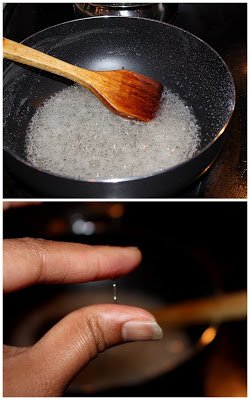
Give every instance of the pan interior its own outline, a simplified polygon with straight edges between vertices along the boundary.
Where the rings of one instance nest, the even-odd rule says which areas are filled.
[[[136,18],[113,18],[93,18],[74,21],[49,28],[32,36],[25,43],[30,46],[76,65],[93,70],[129,69],[149,76],[161,82],[172,91],[180,96],[193,111],[199,124],[201,137],[199,150],[201,150],[213,140],[228,122],[234,106],[234,90],[231,76],[226,66],[219,56],[206,44],[189,33],[167,24]],[[4,79],[4,146],[25,161],[25,138],[27,127],[33,114],[50,96],[71,84],[66,80],[44,72],[12,63],[6,62],[7,67]]]

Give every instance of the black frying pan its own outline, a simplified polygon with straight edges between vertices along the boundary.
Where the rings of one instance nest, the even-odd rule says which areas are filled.
[[[197,154],[187,161],[160,173],[142,177],[100,181],[77,180],[47,172],[34,167],[26,161],[25,150],[25,133],[29,122],[37,107],[54,93],[64,88],[71,83],[49,74],[7,61],[7,66],[4,76],[4,160],[9,171],[30,188],[42,196],[51,197],[112,198],[171,196],[190,184],[204,172],[214,161],[222,148],[227,136],[226,128],[235,106],[235,90],[232,77],[226,65],[217,53],[208,45],[193,35],[177,27],[164,23],[147,19],[116,17],[97,17],[72,21],[51,27],[40,32],[25,40],[25,44],[81,67],[95,70],[116,69],[126,68],[147,75],[161,82],[171,90],[179,95],[192,108],[201,128],[201,143]]]

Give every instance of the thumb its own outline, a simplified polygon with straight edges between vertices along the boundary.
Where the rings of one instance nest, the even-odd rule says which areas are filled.
[[[64,390],[81,369],[93,358],[99,353],[112,346],[129,341],[146,340],[156,340],[162,338],[162,331],[152,315],[146,311],[138,308],[120,305],[94,305],[77,310],[68,315],[58,323],[38,342],[30,349],[29,359],[33,375],[36,370],[40,380],[39,385],[41,389],[41,395],[57,396],[62,394]],[[36,377],[36,390],[38,389],[37,385],[38,379]],[[39,395],[36,393],[31,393],[32,396]]]

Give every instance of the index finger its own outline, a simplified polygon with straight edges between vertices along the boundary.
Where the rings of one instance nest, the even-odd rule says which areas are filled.
[[[35,239],[25,238],[23,239],[8,239],[4,240],[3,249],[3,287],[5,292],[9,292],[17,290],[33,284],[44,283],[76,283],[106,279],[113,279],[128,273],[136,267],[141,262],[141,254],[139,250],[133,247],[97,246],[92,246],[74,243],[49,241],[41,239]]]

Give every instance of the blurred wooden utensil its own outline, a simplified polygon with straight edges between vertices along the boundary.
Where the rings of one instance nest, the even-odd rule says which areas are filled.
[[[219,323],[228,321],[244,319],[247,315],[247,291],[238,291],[240,292],[225,293],[206,298],[193,300],[160,308],[161,309],[151,310],[160,325],[165,326],[181,326],[212,323]]]

